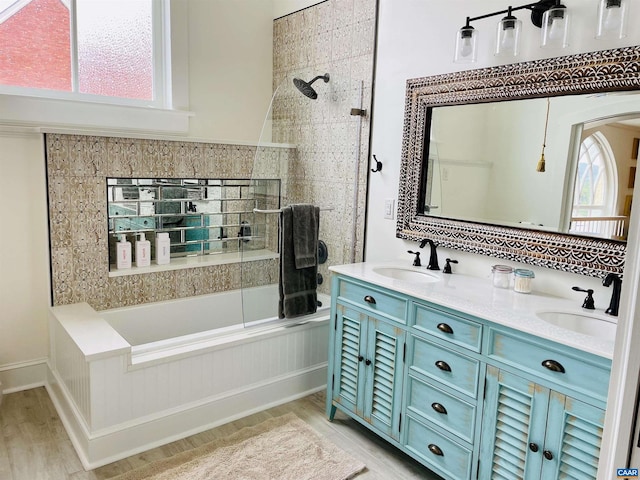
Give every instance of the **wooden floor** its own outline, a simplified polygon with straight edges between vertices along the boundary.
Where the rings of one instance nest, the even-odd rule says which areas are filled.
[[[333,422],[328,422],[324,413],[324,393],[319,393],[273,408],[164,446],[125,459],[88,472],[84,471],[51,401],[43,387],[5,395],[0,410],[0,480],[104,480],[152,461],[170,456],[234,432],[244,427],[254,425],[268,418],[292,412],[332,442],[366,464],[367,468],[356,480],[398,480],[420,479],[435,480],[440,478],[345,415],[338,412]]]

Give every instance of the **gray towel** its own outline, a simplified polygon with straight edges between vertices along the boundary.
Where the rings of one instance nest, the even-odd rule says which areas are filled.
[[[291,204],[292,214],[292,222],[293,246],[296,269],[305,268],[318,265],[317,264],[319,217],[319,208],[309,204]]]
[[[310,266],[302,268],[296,268],[294,245],[294,209],[290,206],[282,208],[280,216],[279,247],[280,253],[279,296],[279,318],[291,318],[317,312],[317,260]],[[317,207],[310,206],[312,210],[315,223],[315,236],[316,254],[313,258],[317,257],[317,237],[319,217],[319,211]]]

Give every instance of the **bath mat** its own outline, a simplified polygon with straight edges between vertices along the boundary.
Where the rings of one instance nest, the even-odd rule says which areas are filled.
[[[356,460],[317,433],[293,413],[267,420],[255,426],[244,428],[226,438],[213,441],[191,450],[152,463],[112,478],[111,480],[256,480],[344,480],[353,478],[365,468],[364,464]]]

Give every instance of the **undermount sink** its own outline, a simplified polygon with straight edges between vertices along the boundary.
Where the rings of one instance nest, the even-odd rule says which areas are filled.
[[[545,311],[535,313],[540,319],[548,323],[580,333],[601,338],[605,340],[614,341],[616,332],[617,324],[614,319],[610,319],[584,313],[563,312],[557,311]]]
[[[372,272],[392,279],[405,281],[423,283],[430,283],[440,281],[439,277],[425,270],[418,270],[409,268],[397,267],[374,267]]]

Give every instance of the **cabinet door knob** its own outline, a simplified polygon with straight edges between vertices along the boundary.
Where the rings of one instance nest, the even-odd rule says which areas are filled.
[[[530,450],[535,453],[538,452],[539,448],[537,444],[533,443],[530,443],[529,446]]]
[[[435,455],[442,456],[444,455],[442,450],[437,445],[433,444],[429,444],[428,447],[428,449]]]
[[[552,460],[553,458],[553,454],[548,450],[544,450],[543,453],[544,458],[548,460]]]
[[[376,302],[375,298],[369,295],[368,295],[364,297],[364,301],[371,304],[376,304]]]
[[[565,370],[563,366],[558,362],[554,360],[545,360],[542,362],[542,366],[552,371],[560,373],[565,373]]]
[[[447,414],[447,410],[446,409],[442,404],[433,402],[431,406],[437,413],[443,414]]]
[[[365,362],[365,364],[368,365],[366,366],[371,365],[371,363],[372,363],[370,359],[367,359]]]
[[[358,361],[361,362],[364,360],[364,357],[361,355],[358,356]]]
[[[440,323],[437,325],[437,329],[444,333],[451,334],[455,333],[453,331],[453,330],[448,324],[444,323]]]
[[[435,362],[435,366],[441,370],[443,371],[450,372],[451,372],[451,367],[445,362],[440,360]]]

